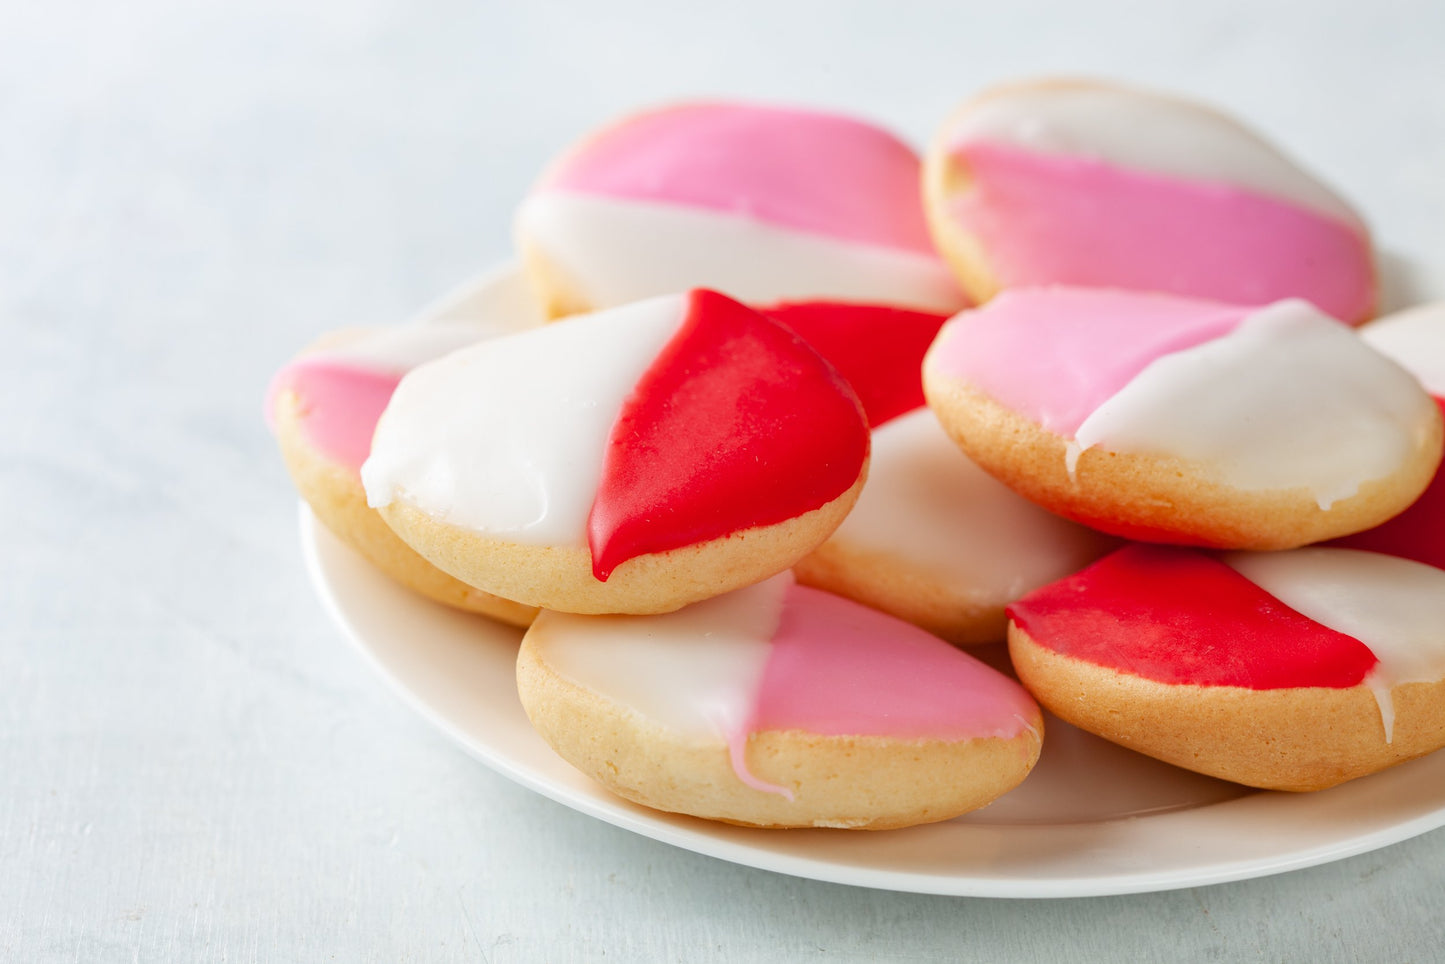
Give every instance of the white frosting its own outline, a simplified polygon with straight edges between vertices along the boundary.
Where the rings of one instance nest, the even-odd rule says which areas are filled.
[[[1172,455],[1216,466],[1219,480],[1242,490],[1308,487],[1323,509],[1355,493],[1362,483],[1395,473],[1423,443],[1437,414],[1434,404],[1408,372],[1364,344],[1351,329],[1323,315],[1304,301],[1293,299],[1273,304],[1249,316],[1228,335],[1185,350],[1159,357],[1085,419],[1074,436],[1078,452],[1096,445],[1111,451]]]
[[[1428,392],[1437,397],[1445,397],[1445,302],[1436,302],[1389,314],[1358,329],[1360,337],[1373,347],[1416,375]]]
[[[1077,155],[1162,176],[1226,183],[1291,202],[1352,225],[1360,225],[1360,219],[1343,199],[1304,171],[1258,135],[1227,116],[1191,102],[1135,89],[1089,84],[1017,88],[990,95],[961,115],[949,138],[953,146],[982,142],[998,143],[1041,153]]]
[[[705,286],[751,303],[821,298],[889,304],[950,313],[962,307],[962,298],[954,278],[940,260],[923,254],[839,240],[771,225],[757,220],[687,206],[559,192],[546,192],[530,196],[520,208],[518,226],[524,242],[537,245],[594,306],[608,307],[663,293]]]
[[[627,395],[683,322],[686,310],[684,295],[669,295],[484,342],[417,368],[403,378],[379,422],[370,455],[361,471],[370,506],[381,507],[399,499],[446,523],[518,543],[554,546],[586,546],[586,522],[600,479],[608,436]]]
[[[969,589],[981,597],[1006,602],[1080,568],[1098,555],[1100,536],[1035,506],[983,471],[953,444],[930,409],[924,408],[888,422],[874,431],[869,476],[857,503],[832,538],[837,541],[910,559],[943,581]]]
[[[1330,629],[1356,639],[1368,647],[1380,662],[1366,682],[1377,696],[1388,741],[1392,733],[1394,713],[1388,690],[1401,683],[1433,682],[1445,676],[1445,571],[1422,563],[1378,553],[1338,548],[1311,547],[1276,553],[1228,553],[1223,558],[1227,564],[1286,605]]]
[[[541,647],[541,656],[560,675],[636,712],[684,737],[702,742],[723,743],[747,726],[782,613],[785,594],[794,581],[790,573],[784,573],[756,585],[694,604],[670,614],[645,616],[580,616],[547,611],[540,614],[529,631],[529,642]]]

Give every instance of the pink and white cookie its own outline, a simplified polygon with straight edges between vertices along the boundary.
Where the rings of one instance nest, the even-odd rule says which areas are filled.
[[[943,820],[985,805],[1022,781],[1039,757],[1043,723],[1035,703],[1015,681],[914,626],[834,595],[799,585],[786,572],[765,582],[661,616],[595,617],[544,612],[524,637],[517,664],[521,701],[534,726],[562,757],[616,793],[648,807],[750,826],[882,829]]]
[[[369,501],[406,542],[439,567],[476,588],[532,605],[572,612],[663,612],[755,582],[787,568],[822,542],[852,506],[866,474],[869,435],[858,400],[836,371],[793,332],[719,293],[698,290],[650,299],[474,346],[412,371],[400,384],[380,422],[362,475]]]
[[[1003,641],[1006,628],[1005,605],[1022,594],[1075,571],[1116,546],[1117,541],[1041,509],[996,481],[960,452],[925,405],[920,372],[924,355],[946,319],[941,315],[826,303],[783,305],[760,310],[794,329],[836,367],[858,393],[873,430],[869,477],[856,505],[828,541],[793,567],[799,581],[858,601],[913,623],[959,646]]]
[[[1360,338],[1416,375],[1425,389],[1445,413],[1445,302],[1437,302],[1387,315],[1360,328]],[[1412,559],[1445,569],[1445,471],[1438,471],[1422,495],[1404,512],[1374,528],[1336,540],[1335,545],[1377,551]]]
[[[925,161],[926,208],[934,239],[970,294],[979,303],[1010,287],[1061,284],[1150,290],[1248,304],[1300,296],[1345,322],[1365,321],[1375,309],[1377,280],[1371,243],[1362,219],[1344,200],[1249,129],[1204,105],[1139,89],[1086,80],[1018,83],[989,90],[964,105],[943,124]]]
[[[1048,710],[1084,730],[1178,766],[1252,786],[1285,790],[1320,790],[1445,747],[1445,570],[1374,552],[1316,546],[1276,553],[1235,552],[1217,555],[1175,547],[1133,545],[1073,576],[1032,593],[1011,607],[1010,652],[1021,680]]]
[[[630,116],[581,140],[548,169],[519,209],[515,233],[537,289],[552,316],[616,306],[638,299],[700,287],[718,289],[744,301],[823,300],[884,304],[951,313],[963,306],[962,294],[934,250],[925,225],[920,198],[920,162],[912,149],[881,128],[843,116],[811,111],[715,102],[673,105]]]
[[[1284,549],[1369,528],[1400,512],[1426,487],[1441,457],[1441,411],[1411,374],[1363,342],[1356,333],[1298,299],[1253,308],[1144,292],[1058,287],[1007,290],[981,309],[961,313],[943,329],[924,363],[924,381],[929,403],[955,441],[984,468],[1030,500],[1094,528],[1130,538],[1225,548]]]
[[[503,271],[471,285],[413,323],[401,326],[349,329],[330,334],[278,371],[269,387],[265,410],[294,483],[319,520],[333,533],[393,579],[438,602],[524,626],[531,622],[536,609],[483,592],[439,571],[399,539],[367,502],[359,471],[369,453],[376,423],[404,374],[416,366],[465,346],[541,324],[540,312],[525,298],[517,272]]]

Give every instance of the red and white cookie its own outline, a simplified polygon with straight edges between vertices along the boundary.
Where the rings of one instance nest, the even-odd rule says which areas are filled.
[[[1337,318],[1356,323],[1371,316],[1376,300],[1376,277],[1368,229],[1345,201],[1253,132],[1221,113],[1187,100],[1095,81],[1026,82],[992,89],[965,104],[941,127],[925,163],[926,209],[935,240],[973,298],[980,302],[1009,287],[1062,284],[1151,290],[1249,304],[1301,296]]]
[[[1029,595],[1011,607],[1010,651],[1021,680],[1048,710],[1087,731],[1181,767],[1257,787],[1288,790],[1323,789],[1445,747],[1445,570],[1375,552],[1317,547],[1274,553],[1227,553],[1220,556],[1176,547],[1134,545],[1120,550],[1081,572]]]
[[[1414,374],[1445,413],[1445,301],[1390,314],[1360,328],[1361,339]],[[1426,490],[1408,509],[1381,525],[1336,541],[1340,546],[1384,552],[1445,568],[1445,471],[1438,471]]]
[[[1007,290],[981,309],[961,313],[943,329],[924,363],[924,381],[929,403],[960,447],[990,472],[1033,501],[1085,524],[1125,537],[1227,548],[1276,549],[1297,546],[1368,528],[1403,510],[1426,487],[1441,458],[1441,411],[1411,374],[1363,342],[1356,333],[1298,299],[1255,308],[1153,293],[1059,287]]]
[[[837,114],[706,101],[665,107],[630,116],[583,139],[550,167],[519,209],[516,228],[519,243],[539,292],[553,316],[620,305],[633,300],[700,287],[713,288],[750,302],[818,299],[896,305],[950,313],[963,305],[961,291],[932,246],[921,210],[919,161],[912,149],[881,128]]]
[[[946,319],[942,315],[827,303],[776,306],[760,310],[794,329],[836,367],[858,393],[873,430],[869,478],[853,510],[829,540],[793,568],[800,581],[881,609],[960,646],[1003,641],[1006,629],[1005,605],[1025,592],[1073,572],[1115,546],[1117,541],[1039,508],[988,475],[959,450],[925,406],[920,371],[924,355]]]
[[[537,730],[565,759],[621,796],[653,808],[748,825],[880,829],[943,820],[982,806],[1018,784],[1036,763],[1042,741],[1042,720],[1036,704],[1016,682],[916,627],[840,597],[796,584],[787,572],[759,584],[661,616],[599,617],[543,612],[524,638],[518,660],[518,684],[523,706]]]
[[[852,506],[866,474],[869,435],[858,400],[836,371],[792,331],[715,292],[701,290],[638,302],[471,347],[409,373],[381,418],[362,476],[370,502],[407,543],[443,570],[480,589],[529,604],[571,612],[663,612],[758,581],[787,568],[822,542]]]
[[[524,626],[531,622],[536,609],[480,591],[435,568],[398,538],[367,502],[359,471],[368,455],[376,423],[404,374],[416,366],[464,346],[539,325],[542,320],[515,271],[504,271],[463,289],[409,325],[351,329],[331,333],[280,370],[271,382],[265,409],[294,483],[319,520],[333,533],[393,579],[436,601]]]

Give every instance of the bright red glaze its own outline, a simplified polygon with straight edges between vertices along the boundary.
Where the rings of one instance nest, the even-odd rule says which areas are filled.
[[[1134,545],[1125,547],[1076,574],[1035,591],[1009,607],[1010,618],[1037,643],[1060,654],[1167,684],[1235,686],[1259,690],[1302,687],[1348,688],[1360,684],[1378,661],[1361,641],[1328,628],[1291,609],[1218,559],[1198,551],[1174,547]]]
[[[691,292],[685,322],[629,395],[609,437],[602,477],[587,525],[595,577],[605,581],[617,565],[631,558],[713,540],[749,528],[779,523],[821,506],[842,494],[856,482],[868,453],[868,431],[856,396],[833,367],[791,330],[722,295],[701,289]]]
[[[1445,468],[1441,468],[1424,492],[1407,510],[1377,527],[1332,541],[1328,544],[1342,547],[1375,551],[1414,560],[1445,569]],[[1445,398],[1435,397],[1436,401],[1445,415]]]
[[[924,356],[948,316],[883,306],[830,302],[801,302],[759,307],[760,312],[794,330],[837,369],[856,391],[872,428],[925,405],[920,369]]]

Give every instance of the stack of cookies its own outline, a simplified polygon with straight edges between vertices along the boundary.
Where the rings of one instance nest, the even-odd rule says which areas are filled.
[[[887,828],[947,819],[987,804],[1026,779],[1045,739],[1041,707],[1099,736],[1185,768],[1257,787],[1312,791],[1445,747],[1445,483],[1437,482],[1445,404],[1445,305],[1379,318],[1375,257],[1363,220],[1336,194],[1237,122],[1198,104],[1108,84],[1074,81],[1015,84],[982,93],[946,120],[925,159],[882,128],[835,114],[716,102],[681,104],[630,116],[584,138],[548,166],[517,212],[517,242],[532,301],[487,297],[402,327],[342,330],[322,338],[276,375],[266,407],[293,479],[322,522],[391,577],[437,602],[528,628],[518,655],[518,689],[530,720],[560,755],[620,795],[651,807],[753,826]],[[967,651],[1007,639],[1014,674],[998,671]]]

